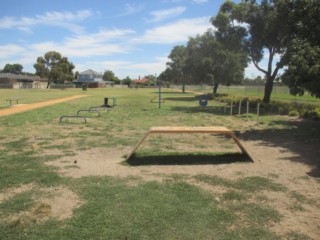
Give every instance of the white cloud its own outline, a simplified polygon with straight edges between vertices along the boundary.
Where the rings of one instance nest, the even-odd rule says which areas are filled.
[[[42,25],[53,26],[61,27],[73,32],[79,33],[83,31],[83,27],[74,23],[75,22],[82,21],[88,18],[93,15],[93,11],[85,10],[74,12],[59,12],[55,11],[51,12],[47,12],[42,15],[37,15],[34,17],[23,17],[19,18],[5,17],[0,20],[0,29],[7,29],[16,28],[27,32],[31,32],[31,27],[38,25]]]
[[[168,62],[168,58],[166,57],[156,57],[153,62],[138,63],[134,63],[127,66],[128,69],[132,69],[137,71],[141,73],[140,74],[144,75],[155,74],[159,75],[166,67],[166,62]]]
[[[9,44],[5,45],[0,45],[0,50],[1,54],[0,55],[0,59],[10,58],[11,57],[21,53],[24,49],[23,47],[13,44]]]
[[[194,3],[199,4],[205,3],[208,1],[206,0],[192,0]]]
[[[203,34],[207,29],[211,27],[209,21],[210,17],[199,17],[201,18],[183,19],[179,20],[173,23],[172,23],[157,27],[153,29],[146,30],[145,34],[141,38],[135,39],[135,42],[142,43],[149,43],[168,44],[172,44],[182,42],[187,42],[189,37],[194,36],[198,34]]]
[[[186,8],[187,7],[176,7],[174,8],[166,9],[164,10],[154,11],[149,14],[151,14],[153,18],[150,20],[148,21],[152,22],[154,22],[163,21],[161,20],[172,18],[178,16],[184,12],[185,12]]]
[[[122,13],[117,16],[125,16],[135,14],[143,10],[144,8],[145,7],[141,4],[127,4],[129,3],[125,4],[125,8],[123,12],[124,13]]]

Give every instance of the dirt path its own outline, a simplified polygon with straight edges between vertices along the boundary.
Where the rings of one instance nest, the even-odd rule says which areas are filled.
[[[75,96],[68,97],[57,99],[51,100],[35,103],[30,104],[12,105],[10,108],[6,109],[0,110],[0,117],[10,115],[27,111],[43,107],[53,105],[55,104],[64,102],[87,96],[88,95],[77,95]]]

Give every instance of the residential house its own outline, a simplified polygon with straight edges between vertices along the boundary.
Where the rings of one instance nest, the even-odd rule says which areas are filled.
[[[88,84],[88,87],[91,88],[105,87],[107,82],[103,81],[103,74],[98,72],[91,69],[86,70],[86,71],[79,73],[77,80],[73,82],[76,86],[76,87],[80,87],[84,84]]]

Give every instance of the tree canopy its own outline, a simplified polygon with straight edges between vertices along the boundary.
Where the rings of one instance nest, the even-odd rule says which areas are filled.
[[[248,54],[255,67],[265,75],[265,89],[263,102],[268,103],[273,89],[273,83],[281,69],[285,66],[284,82],[286,82],[295,94],[301,93],[306,89],[316,96],[318,95],[311,91],[319,92],[319,57],[320,7],[320,1],[314,0],[261,0],[259,4],[254,0],[245,0],[237,4],[230,1],[225,2],[220,8],[218,15],[212,18],[212,23],[217,29],[216,36],[220,43],[232,43],[236,37],[241,38],[240,45],[233,44],[238,48],[245,50]],[[304,52],[306,48],[314,53],[312,59]],[[264,67],[261,63],[264,57],[267,57],[267,65]]]
[[[50,52],[45,53],[44,57],[39,57],[37,58],[37,62],[33,65],[36,71],[36,75],[40,76],[41,77],[47,77],[48,79],[48,83],[47,88],[49,87],[51,83],[64,83],[65,80],[70,81],[72,81],[74,77],[73,72],[73,70],[75,67],[72,62],[69,62],[67,57],[62,57],[60,53],[58,52],[52,51],[48,51]]]
[[[285,57],[287,67],[282,77],[284,83],[288,85],[293,95],[303,95],[306,91],[312,95],[318,98],[320,97],[320,20],[320,1],[314,0],[309,0],[291,1],[287,0],[282,2],[282,9],[283,15],[288,15],[291,31],[294,36],[289,45]]]
[[[119,81],[117,77],[115,76],[114,72],[110,70],[106,70],[103,75],[103,80],[106,81],[110,81],[115,82]]]
[[[208,30],[204,35],[199,35],[193,38],[190,38],[186,46],[183,45],[174,47],[169,56],[170,62],[167,63],[168,68],[159,76],[166,81],[174,82],[183,84],[183,92],[184,90],[184,85],[186,82],[191,83],[196,83],[201,84],[206,83],[213,86],[213,92],[216,93],[219,84],[230,85],[240,83],[244,76],[244,70],[247,65],[248,60],[247,55],[243,50],[234,48],[234,44],[223,44],[218,42],[212,30]]]
[[[23,69],[23,66],[21,64],[15,63],[17,64],[6,64],[3,69],[2,72],[6,73],[21,74]]]

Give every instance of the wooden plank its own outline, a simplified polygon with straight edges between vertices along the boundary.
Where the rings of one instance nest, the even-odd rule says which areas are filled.
[[[226,133],[230,133],[232,132],[228,129],[224,127],[187,127],[189,126],[181,127],[170,127],[167,126],[163,127],[151,127],[149,131],[149,132],[156,133]]]
[[[243,154],[247,155],[249,159],[253,161],[253,160],[238,139],[233,133],[232,131],[227,128],[223,127],[218,127],[214,126],[208,127],[197,127],[181,126],[177,127],[173,126],[163,126],[159,127],[151,127],[147,134],[142,138],[134,148],[130,154],[128,155],[127,160],[131,157],[138,148],[147,137],[150,133],[172,133],[170,134],[179,133],[199,133],[224,134],[230,136],[241,150]]]

